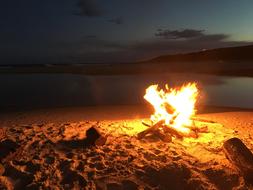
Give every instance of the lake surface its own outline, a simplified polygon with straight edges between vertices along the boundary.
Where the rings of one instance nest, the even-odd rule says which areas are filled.
[[[171,87],[181,85],[187,82],[197,82],[200,90],[199,103],[208,105],[225,106],[248,108],[253,108],[253,78],[243,77],[224,77],[207,75],[193,74],[165,74],[143,75],[103,76],[89,76],[65,74],[14,74],[0,75],[1,94],[0,92],[0,107],[3,108],[15,107],[20,108],[34,107],[75,106],[113,104],[136,104],[145,103],[143,96],[147,87],[152,84],[160,84],[162,86],[167,82]]]

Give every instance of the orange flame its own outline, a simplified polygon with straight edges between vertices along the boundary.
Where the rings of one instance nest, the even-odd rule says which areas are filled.
[[[162,90],[158,90],[158,85],[152,85],[147,88],[144,97],[150,104],[154,106],[155,111],[153,115],[151,115],[151,121],[155,123],[159,121],[164,120],[166,126],[172,127],[177,130],[184,133],[189,133],[190,131],[189,127],[193,124],[192,123],[191,117],[195,114],[196,110],[195,109],[195,105],[198,93],[198,89],[197,88],[196,83],[189,83],[183,86],[179,89],[169,89],[168,85],[166,85],[166,91]]]

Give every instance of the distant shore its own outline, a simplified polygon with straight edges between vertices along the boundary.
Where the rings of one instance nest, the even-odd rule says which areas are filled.
[[[168,63],[164,62],[160,63],[153,62],[141,63],[129,63],[107,64],[55,64],[25,65],[0,65],[0,74],[51,74],[69,74],[92,75],[143,75],[147,74],[168,73],[185,73],[206,74],[222,76],[236,76],[253,77],[253,67],[249,67],[250,63],[247,62],[246,64],[238,62],[222,62],[220,63],[211,61],[213,62],[178,62]]]

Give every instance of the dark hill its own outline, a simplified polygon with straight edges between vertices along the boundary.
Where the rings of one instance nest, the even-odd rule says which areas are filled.
[[[161,62],[182,61],[231,61],[253,61],[253,44],[248,46],[232,47],[215,49],[196,52],[184,54],[166,55],[157,57],[148,61],[149,62]]]
[[[253,77],[253,45],[248,46],[222,48],[190,53],[185,54],[165,55],[149,60],[140,62],[109,64],[41,64],[37,66],[28,64],[18,65],[0,65],[0,73],[3,74],[17,73],[21,74],[34,73],[65,73],[89,75],[127,75],[163,73],[196,73],[216,75],[237,76],[246,76]]]

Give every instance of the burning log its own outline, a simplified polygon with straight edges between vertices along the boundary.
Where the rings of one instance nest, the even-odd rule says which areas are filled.
[[[172,137],[173,136],[179,139],[183,139],[185,137],[198,138],[198,133],[204,133],[208,132],[208,128],[207,126],[203,127],[197,127],[195,126],[187,127],[191,130],[190,133],[184,133],[177,130],[169,125],[165,125],[165,121],[163,120],[160,121],[153,125],[149,125],[149,124],[142,122],[142,124],[148,127],[147,129],[137,134],[137,138],[140,139],[144,138],[146,135],[151,134],[151,133],[156,135],[162,140],[168,142]],[[162,132],[163,130],[163,134]]]
[[[163,141],[167,142],[171,142],[172,140],[172,136],[170,134],[166,134],[162,133],[160,129],[162,126],[162,128],[166,127],[162,124],[164,124],[164,120],[163,120],[153,125],[152,126],[143,122],[141,123],[144,125],[150,127],[145,130],[139,133],[137,136],[138,139],[142,139],[143,138],[147,135],[151,133],[155,135],[161,139]]]
[[[223,150],[224,150],[226,156],[229,160],[242,174],[246,180],[252,183],[253,183],[253,155],[252,153],[240,139],[236,138],[232,138],[224,142],[223,146]]]

